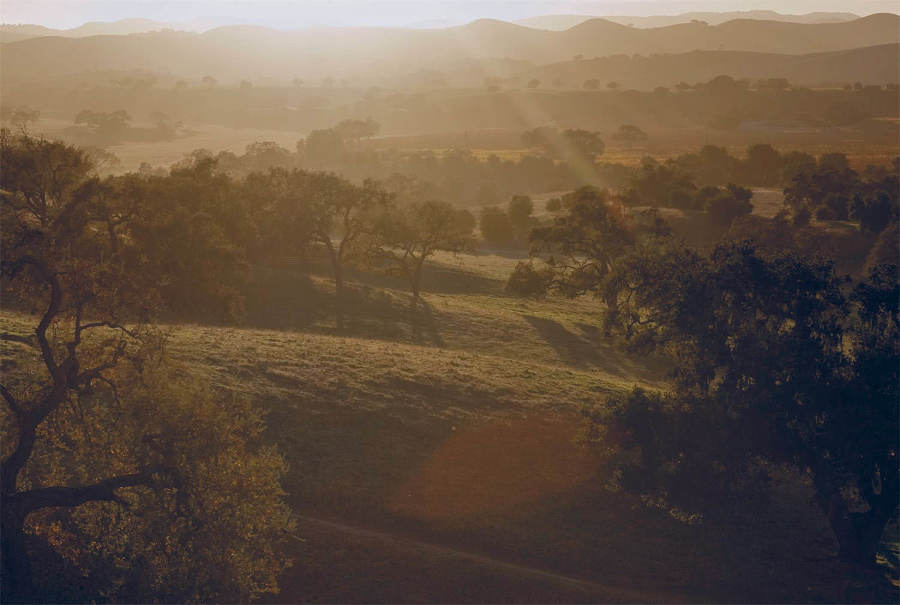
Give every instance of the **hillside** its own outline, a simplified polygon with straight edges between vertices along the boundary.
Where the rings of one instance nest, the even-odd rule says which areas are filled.
[[[89,22],[75,28],[67,29],[53,29],[38,25],[24,24],[17,25],[7,24],[0,25],[0,42],[11,42],[31,38],[49,36],[71,37],[75,38],[102,35],[127,35],[154,31],[171,28],[178,29],[185,29],[174,24],[139,18],[132,18],[109,22]]]
[[[194,78],[210,75],[220,79],[272,79],[284,81],[294,78],[354,78],[370,83],[423,70],[443,70],[466,59],[509,58],[536,63],[560,62],[578,55],[590,58],[621,54],[683,53],[698,50],[720,50],[788,54],[822,53],[900,42],[900,16],[881,14],[841,23],[802,24],[742,19],[715,25],[690,23],[647,29],[629,27],[601,19],[592,19],[564,31],[546,31],[494,20],[479,20],[460,27],[428,30],[389,28],[327,28],[285,31],[245,26],[222,27],[200,34],[181,32],[159,32],[121,36],[92,36],[83,38],[41,37],[3,44],[0,64],[6,80],[57,76],[87,71],[140,69]]]
[[[609,487],[600,454],[581,445],[585,427],[580,410],[634,384],[657,389],[666,364],[624,353],[620,345],[597,334],[598,304],[592,300],[521,300],[503,295],[503,279],[517,260],[503,255],[439,256],[427,275],[426,312],[410,317],[405,293],[392,282],[357,274],[350,335],[334,336],[327,315],[330,280],[314,276],[303,291],[282,291],[284,310],[306,318],[265,329],[258,327],[264,318],[283,322],[289,317],[270,305],[266,314],[251,312],[246,328],[164,325],[170,354],[211,385],[251,397],[269,410],[267,439],[277,444],[291,465],[284,487],[301,524],[288,544],[297,564],[281,578],[282,593],[271,601],[357,602],[361,599],[390,602],[639,602],[728,601],[736,595],[758,602],[835,599],[842,587],[829,557],[835,546],[808,494],[786,490],[752,517],[725,523],[684,524]],[[30,328],[26,317],[6,313],[0,317],[2,331],[25,334]],[[0,343],[6,359],[20,354],[13,343]],[[277,283],[291,283],[281,272]]]
[[[736,79],[752,79],[784,78],[793,84],[815,86],[823,83],[856,81],[880,85],[899,82],[900,76],[900,44],[887,44],[837,52],[794,55],[739,51],[697,51],[681,54],[654,55],[647,57],[630,57],[625,55],[544,65],[518,74],[522,80],[536,79],[547,84],[559,79],[576,88],[587,79],[598,79],[602,85],[613,80],[625,88],[648,89],[674,82],[706,82],[719,75],[728,75]]]
[[[536,16],[518,20],[514,23],[534,28],[552,30],[565,30],[593,18],[600,18],[624,25],[630,25],[640,28],[662,27],[689,22],[696,20],[703,21],[711,25],[716,25],[735,19],[748,19],[787,22],[792,23],[829,23],[849,21],[860,18],[853,13],[839,12],[818,12],[803,14],[783,14],[773,11],[755,10],[753,11],[707,12],[692,12],[673,15],[639,16],[561,14]]]

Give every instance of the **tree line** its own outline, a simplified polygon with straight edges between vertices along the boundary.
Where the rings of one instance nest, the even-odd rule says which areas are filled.
[[[726,226],[736,217],[752,212],[750,191],[736,184],[754,186],[783,188],[786,204],[792,213],[795,224],[806,225],[812,216],[820,220],[852,220],[859,223],[861,228],[872,233],[879,233],[898,219],[898,202],[900,194],[900,158],[895,159],[890,167],[870,165],[860,172],[851,169],[847,156],[841,153],[826,153],[817,158],[809,154],[795,151],[781,153],[769,145],[760,144],[749,147],[745,158],[734,157],[724,148],[708,145],[695,154],[684,154],[663,162],[647,157],[632,176],[622,195],[626,204],[633,206],[671,207],[687,210],[706,210],[717,222]]]

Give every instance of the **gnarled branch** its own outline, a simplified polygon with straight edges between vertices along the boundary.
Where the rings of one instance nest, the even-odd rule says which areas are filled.
[[[38,348],[38,346],[34,336],[23,336],[5,332],[0,334],[0,341],[14,342],[34,348]]]
[[[155,469],[147,471],[109,478],[91,485],[75,487],[65,487],[59,486],[42,488],[14,494],[7,498],[7,505],[18,506],[24,514],[43,508],[54,507],[74,507],[92,501],[121,501],[115,492],[116,489],[151,484],[154,475],[164,469]]]

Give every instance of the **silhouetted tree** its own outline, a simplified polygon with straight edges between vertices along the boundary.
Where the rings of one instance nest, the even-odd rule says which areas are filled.
[[[726,516],[734,507],[764,496],[767,483],[779,465],[788,465],[812,479],[817,499],[839,543],[841,559],[868,566],[875,565],[875,552],[887,521],[897,516],[900,481],[898,474],[898,372],[900,353],[898,326],[898,279],[896,265],[879,267],[847,297],[831,265],[789,255],[765,259],[748,243],[719,246],[708,259],[688,250],[643,259],[624,270],[621,313],[644,342],[671,350],[676,363],[671,390],[659,395],[636,390],[631,395],[613,398],[593,415],[598,427],[627,454],[617,460],[623,487],[636,492],[653,494],[682,509]]]

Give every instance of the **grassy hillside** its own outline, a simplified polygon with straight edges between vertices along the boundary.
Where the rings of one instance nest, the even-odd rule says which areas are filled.
[[[169,352],[216,388],[246,393],[268,409],[268,439],[278,444],[291,466],[284,489],[301,522],[288,544],[297,564],[282,577],[282,593],[272,601],[527,602],[832,601],[853,597],[833,559],[835,543],[805,489],[780,485],[772,502],[762,503],[738,520],[685,523],[614,488],[599,452],[584,446],[581,409],[634,384],[656,389],[663,385],[666,362],[632,356],[598,333],[599,305],[591,300],[522,301],[502,294],[503,279],[517,259],[486,255],[437,258],[426,278],[426,308],[413,315],[400,285],[374,276],[356,275],[350,334],[336,337],[327,309],[331,286],[324,277],[302,278],[285,268],[261,277],[283,283],[283,300],[258,301],[248,320],[253,325],[271,324],[282,330],[166,325]],[[0,319],[2,330],[26,334],[32,327],[27,317],[5,313]],[[19,354],[12,344],[3,343],[4,358]]]

